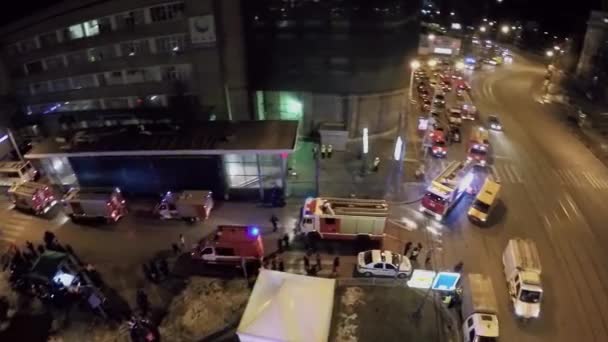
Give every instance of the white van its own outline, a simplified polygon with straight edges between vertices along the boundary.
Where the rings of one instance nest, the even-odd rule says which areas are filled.
[[[15,184],[19,184],[24,182],[36,180],[38,172],[31,164],[29,161],[6,161],[4,162],[0,162],[0,186],[11,186]]]

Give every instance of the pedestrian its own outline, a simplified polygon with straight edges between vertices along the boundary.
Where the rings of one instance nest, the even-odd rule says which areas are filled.
[[[55,234],[48,230],[44,232],[43,239],[47,247],[52,246],[56,243],[56,238]]]
[[[430,249],[426,252],[425,263],[425,267],[428,269],[430,269],[431,263],[432,254],[432,250]]]
[[[412,243],[413,242],[409,241],[405,244],[404,248],[403,255],[406,256],[410,250],[412,245]]]
[[[283,239],[281,238],[280,237],[277,241],[277,253],[279,253],[279,254],[283,252]]]
[[[183,234],[180,234],[179,237],[180,243],[182,250],[186,251],[186,242],[185,238]]]
[[[169,275],[169,268],[167,260],[164,258],[160,258],[158,264],[159,262],[159,270],[163,275],[164,277],[168,277]]]
[[[332,275],[337,276],[338,272],[339,264],[340,266],[340,261],[338,256],[336,256],[333,261]]]
[[[284,262],[282,258],[279,258],[278,263],[278,271],[282,272],[286,271],[285,270]]]
[[[172,249],[174,254],[177,255],[180,253],[180,249],[177,243],[172,243]]]
[[[273,256],[271,260],[271,270],[277,270],[277,261],[275,256]]]
[[[41,244],[39,244],[37,248],[38,252],[41,254],[43,254],[45,251],[45,249],[43,245]]]
[[[304,263],[304,267],[307,272],[310,268],[310,261],[308,255],[304,255],[303,259]]]
[[[310,269],[309,275],[314,276],[316,276],[319,270],[318,269],[316,265],[313,265]]]
[[[321,258],[320,253],[316,253],[316,266],[319,271],[322,269],[321,260]]]
[[[423,247],[423,245],[419,242],[418,241],[417,246],[419,251],[421,251]]]
[[[29,249],[33,255],[37,255],[37,252],[32,242],[28,241],[26,241],[27,250],[28,249]]]
[[[151,276],[150,268],[149,268],[147,263],[143,263],[142,266],[142,270],[145,277],[147,279],[151,281],[153,281],[152,277]]]
[[[142,316],[146,316],[147,313],[149,309],[149,301],[146,293],[141,288],[137,290],[136,299],[137,305],[140,310],[141,310],[142,314]]]
[[[289,249],[289,234],[287,233],[285,233],[283,237],[283,244],[285,249]]]
[[[273,232],[277,232],[278,230],[278,222],[279,220],[274,213],[271,217],[270,220],[273,227]]]
[[[418,247],[414,247],[414,248],[411,253],[409,258],[412,262],[416,262],[417,260],[418,254],[419,256],[420,251]]]
[[[459,262],[455,265],[453,270],[455,271],[453,272],[460,273],[462,271],[464,264],[461,260],[460,262]]]

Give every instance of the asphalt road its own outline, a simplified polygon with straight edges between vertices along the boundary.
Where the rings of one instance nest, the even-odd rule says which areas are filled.
[[[464,123],[463,144],[451,145],[447,160],[462,160],[470,127],[475,124],[485,123],[488,114],[498,113],[505,131],[491,133],[494,158],[492,167],[502,182],[501,204],[497,207],[490,227],[482,228],[472,225],[467,219],[465,214],[471,199],[463,199],[442,225],[433,224],[429,230],[443,250],[435,257],[438,268],[449,268],[462,259],[466,272],[476,272],[491,275],[499,302],[500,339],[504,341],[605,341],[608,334],[608,249],[604,248],[608,241],[606,219],[608,215],[608,171],[578,139],[566,122],[559,107],[539,103],[535,100],[541,92],[545,66],[525,59],[516,55],[513,64],[475,72],[471,77],[472,95],[481,114],[480,120],[474,123]],[[531,238],[537,243],[543,268],[544,295],[540,319],[524,323],[515,318],[508,295],[502,268],[501,255],[509,239],[515,237]],[[447,161],[434,160],[429,163],[439,168],[447,165]],[[423,225],[427,222],[412,214]]]

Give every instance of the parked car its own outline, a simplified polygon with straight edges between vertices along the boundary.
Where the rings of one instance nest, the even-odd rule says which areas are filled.
[[[408,258],[396,253],[390,251],[370,250],[358,254],[357,272],[367,277],[374,277],[381,276],[389,277],[406,278],[410,276],[412,272],[412,267]]]

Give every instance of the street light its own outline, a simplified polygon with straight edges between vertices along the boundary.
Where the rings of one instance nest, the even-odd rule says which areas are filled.
[[[436,37],[435,35],[431,33],[431,34],[428,35],[428,40],[430,41],[434,41]]]
[[[411,104],[413,93],[413,85],[414,73],[416,69],[420,68],[421,64],[418,60],[412,60],[410,63],[411,70],[410,75],[409,90],[408,88],[409,93],[408,98],[408,107],[410,102]]]
[[[437,64],[437,60],[433,59],[432,59],[427,62],[427,63],[429,67],[434,68]]]
[[[454,16],[455,14],[456,13],[452,11],[451,13],[450,11],[450,16]]]
[[[484,26],[480,26],[479,30],[481,31],[479,32],[486,32],[486,27]]]
[[[394,151],[394,160],[397,161],[401,161],[402,157],[403,141],[401,137],[402,136],[399,136],[396,141]]]
[[[508,34],[510,30],[510,27],[507,25],[503,25],[501,28],[501,32],[504,34]]]
[[[548,57],[552,57],[554,56],[554,52],[551,50],[547,50],[546,52],[546,56]]]
[[[413,60],[410,64],[410,65],[412,69],[412,71],[413,71],[419,68],[420,66],[420,62],[417,60]]]
[[[555,45],[554,48],[554,50],[559,51],[560,51],[560,47],[557,45]]]
[[[465,68],[465,64],[461,61],[457,61],[459,62],[456,62],[455,67],[457,70],[463,70]]]
[[[363,131],[363,154],[366,155],[368,154],[369,150],[369,141],[368,132],[368,128],[364,128]]]

